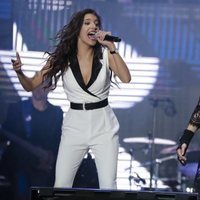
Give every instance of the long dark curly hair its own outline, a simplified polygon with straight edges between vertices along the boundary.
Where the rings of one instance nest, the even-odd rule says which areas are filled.
[[[47,62],[49,63],[47,66],[48,72],[45,73],[43,77],[44,80],[47,79],[48,83],[47,87],[52,87],[50,88],[55,89],[57,85],[58,79],[62,76],[69,66],[69,63],[70,59],[77,55],[77,43],[79,34],[83,24],[84,16],[87,14],[92,14],[96,16],[98,20],[98,24],[100,29],[101,29],[101,19],[99,15],[97,14],[95,10],[87,8],[78,12],[73,14],[69,23],[62,28],[57,34],[55,38],[54,38],[56,43],[54,52],[45,52],[50,55],[48,55]],[[98,62],[102,57],[102,49],[101,44],[97,42],[95,46],[93,47],[94,49],[94,62]]]

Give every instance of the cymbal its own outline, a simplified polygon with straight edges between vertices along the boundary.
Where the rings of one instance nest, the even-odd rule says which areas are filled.
[[[122,140],[126,143],[141,143],[150,144],[155,143],[153,144],[168,145],[175,145],[176,143],[177,142],[168,139],[158,138],[154,138],[154,142],[153,140],[148,138],[149,137],[131,137],[129,138],[125,138]]]
[[[164,148],[160,151],[160,154],[176,154],[176,150],[178,146],[176,144],[175,146]],[[187,148],[187,155],[190,155],[190,157],[192,156],[193,157],[197,154],[199,156],[200,149],[193,148],[189,148],[188,150]],[[189,154],[191,153],[192,155]]]
[[[175,154],[176,153],[177,145],[174,146],[165,148],[164,148],[159,152],[162,154]]]

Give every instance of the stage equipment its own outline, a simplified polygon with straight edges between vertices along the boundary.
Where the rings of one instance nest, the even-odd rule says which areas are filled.
[[[129,138],[125,138],[122,140],[126,143],[139,143],[152,144],[154,142],[154,144],[165,145],[175,145],[176,143],[175,141],[167,139],[159,138],[154,138],[154,141],[153,140],[153,139],[146,137],[131,137]]]
[[[141,143],[148,144],[148,148],[150,152],[152,155],[152,146],[153,144],[162,145],[175,145],[176,143],[175,141],[167,139],[159,138],[153,138],[155,139],[148,137],[132,137],[128,138],[124,138],[123,141],[126,143]],[[153,175],[154,173],[155,188],[157,188],[158,174],[159,164],[163,161],[159,160],[153,158],[151,154],[150,160],[150,162],[143,164],[145,165],[149,165],[150,167],[150,188],[154,187],[153,186]],[[155,167],[155,169],[153,172],[153,167]]]
[[[162,109],[164,104],[165,110],[164,108],[165,114],[167,114],[166,110],[171,110],[172,103],[171,105],[172,100],[168,98],[159,98],[155,96],[149,98],[150,104],[151,104],[153,109],[152,114],[152,126],[151,130],[148,135],[148,137],[142,138],[126,138],[125,137],[124,142],[129,143],[144,143],[148,144],[148,147],[151,165],[150,166],[150,189],[152,189],[152,184],[154,171],[155,149],[155,144],[166,145],[174,145],[177,143],[173,141],[160,138],[155,138],[156,132],[157,113],[157,110],[159,106],[160,106]],[[171,114],[168,116],[172,116]],[[170,103],[170,104],[168,103],[169,101]],[[167,105],[166,103],[167,101]],[[175,115],[175,112],[174,113]]]
[[[189,148],[191,149],[187,149],[186,157],[187,159],[187,164],[184,166],[180,165],[179,170],[180,171],[182,175],[186,176],[186,177],[194,179],[196,172],[198,164],[198,163],[200,160],[200,151],[199,149],[195,149]],[[172,157],[177,158],[176,150],[177,146],[176,145],[172,147],[163,148],[160,152],[160,154],[167,155],[169,156],[166,156],[170,158]]]
[[[183,190],[185,190],[186,187],[192,185],[191,187],[193,187],[193,183],[197,172],[198,163],[200,160],[200,149],[196,148],[189,148],[188,150],[187,148],[186,159],[187,157],[186,165],[184,166],[180,164],[179,163],[178,170],[179,182],[182,189]],[[176,154],[177,145],[176,144],[175,146],[164,148],[160,151],[160,155],[164,155],[168,157],[175,157],[173,158],[177,159],[177,152]]]
[[[152,128],[149,134],[148,133],[148,137],[152,142],[149,143],[150,161],[151,161],[150,170],[150,190],[152,187],[152,183],[154,171],[154,164],[153,162],[155,158],[155,143],[156,129],[157,115],[157,111],[160,105],[161,109],[165,104],[164,108],[165,106],[164,112],[165,110],[165,114],[167,114],[166,110],[171,109],[171,104],[167,103],[166,105],[166,102],[169,102],[169,99],[171,103],[171,100],[168,98],[162,98],[155,96],[153,96],[149,98],[150,103],[152,106],[153,111],[152,118]],[[173,145],[175,145],[174,143]]]
[[[187,151],[187,155],[188,159],[192,159],[193,162],[194,158],[196,162],[197,161],[200,159],[200,149],[198,148],[188,148]],[[160,154],[176,154],[177,145],[173,146],[164,148],[160,151]]]
[[[177,192],[179,193],[172,192],[150,191],[141,191],[119,190],[107,190],[85,189],[81,189],[53,188],[38,188],[36,187],[31,189],[31,200],[197,200],[199,194],[195,193],[185,193]]]

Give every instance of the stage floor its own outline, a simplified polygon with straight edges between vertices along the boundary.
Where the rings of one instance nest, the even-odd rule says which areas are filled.
[[[75,189],[64,188],[36,187],[32,187],[34,188],[31,188],[31,200],[198,200],[198,194],[196,193],[173,192],[159,191],[141,191],[121,190],[111,190],[89,189],[73,188]]]

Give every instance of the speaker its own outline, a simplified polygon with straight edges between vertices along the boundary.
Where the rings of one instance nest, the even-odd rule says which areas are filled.
[[[171,192],[153,191],[139,191],[119,190],[112,190],[90,189],[82,189],[76,188],[72,189],[64,188],[40,188],[34,187],[32,188],[31,189],[31,200],[198,200],[198,194],[196,193]]]

